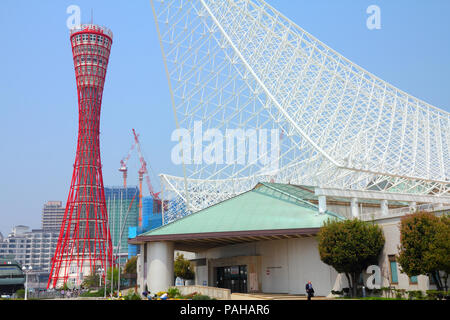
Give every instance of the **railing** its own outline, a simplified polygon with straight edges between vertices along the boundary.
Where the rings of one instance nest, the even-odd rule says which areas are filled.
[[[388,218],[398,217],[420,211],[428,212],[432,212],[444,210],[450,210],[450,206],[443,206],[439,204],[435,204],[429,203],[431,204],[425,204],[419,205],[415,207],[405,207],[389,210],[385,215],[380,211],[370,213],[362,214],[360,217],[361,220],[366,221]]]
[[[102,26],[94,24],[80,24],[82,25],[74,26],[70,31],[71,34],[82,31],[93,31],[103,33],[107,35],[112,39],[113,38],[113,34],[111,30],[109,28]]]
[[[194,285],[191,285],[187,286],[173,286],[170,288],[177,288],[180,292],[183,295],[187,295],[195,292],[199,293],[203,295],[207,295],[212,298],[215,298],[221,300],[231,300],[231,290],[226,288],[210,287],[206,286]]]

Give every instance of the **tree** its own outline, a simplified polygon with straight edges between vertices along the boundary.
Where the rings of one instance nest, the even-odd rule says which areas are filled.
[[[384,246],[385,240],[382,230],[379,226],[368,222],[364,222],[357,219],[340,221],[333,219],[329,219],[321,228],[318,234],[318,241],[320,258],[325,263],[333,267],[338,273],[344,273],[348,281],[350,290],[352,296],[356,296],[357,290],[357,282],[361,273],[370,265],[378,263],[378,258]]]
[[[413,276],[429,274],[433,279],[439,291],[447,288],[447,278],[450,271],[450,219],[448,215],[445,215],[440,218],[431,213],[423,212],[418,212],[413,214],[403,217],[400,224],[400,238],[399,253],[397,258],[400,265],[401,271],[405,273],[409,276]],[[444,283],[442,280],[440,271],[444,272]]]
[[[194,273],[193,269],[189,260],[185,259],[183,254],[181,254],[177,253],[177,256],[174,262],[174,272],[176,277],[179,277],[185,279],[194,279],[195,274]]]
[[[99,287],[100,282],[100,278],[99,274],[93,273],[84,278],[82,285],[83,288],[95,288]]]
[[[137,272],[137,256],[133,256],[127,261],[124,267],[123,273],[126,274],[136,274]]]

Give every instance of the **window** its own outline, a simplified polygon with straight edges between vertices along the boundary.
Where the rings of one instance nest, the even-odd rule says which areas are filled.
[[[410,284],[417,284],[418,282],[418,280],[417,276],[411,276],[409,279]]]
[[[390,279],[392,284],[398,284],[398,275],[397,264],[396,260],[395,255],[389,255],[388,257],[389,261],[390,271]]]

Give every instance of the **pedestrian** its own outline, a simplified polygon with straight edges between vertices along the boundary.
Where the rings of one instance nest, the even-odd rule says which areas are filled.
[[[310,280],[309,282],[308,280],[308,284],[307,282],[305,289],[306,287],[306,292],[308,296],[308,300],[311,300],[311,297],[315,296],[314,295],[314,291],[313,287]]]

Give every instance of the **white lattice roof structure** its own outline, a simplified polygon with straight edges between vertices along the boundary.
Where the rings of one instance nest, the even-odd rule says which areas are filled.
[[[196,121],[202,121],[203,131],[214,128],[226,133],[226,129],[279,129],[280,133],[277,170],[268,171],[261,165],[263,161],[240,163],[184,164],[184,177],[161,175],[163,198],[173,200],[165,212],[165,222],[208,206],[250,189],[261,181],[314,185],[321,187],[441,196],[449,197],[450,183],[450,114],[410,95],[396,88],[353,63],[306,32],[262,0],[190,0],[151,0],[152,7],[162,50],[177,127],[193,132]]]

